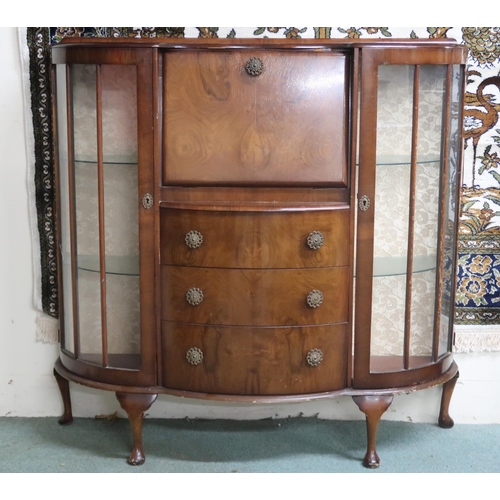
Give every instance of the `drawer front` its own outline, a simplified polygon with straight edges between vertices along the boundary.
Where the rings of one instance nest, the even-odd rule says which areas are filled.
[[[339,390],[346,387],[347,353],[347,329],[346,324],[312,327],[264,328],[244,328],[188,325],[163,321],[162,332],[163,385],[168,388],[198,392],[243,395],[272,395],[301,394]]]
[[[268,326],[314,325],[347,322],[348,311],[348,267],[343,267],[301,270],[245,270],[172,266],[161,266],[162,280],[162,319],[166,320],[205,324]]]
[[[349,264],[349,229],[350,225],[348,209],[322,211],[296,212],[265,212],[261,213],[200,211],[194,210],[161,209],[161,259],[163,264],[211,267],[244,268],[306,268],[344,266]]]
[[[164,57],[164,97],[163,101],[164,131],[163,183],[167,185],[186,184],[225,185],[266,185],[279,184],[326,185],[342,187],[347,186],[346,137],[346,57],[343,53],[327,51],[233,51],[229,50],[207,51],[183,51],[168,51]],[[259,58],[265,67],[260,75],[252,76],[245,69],[250,58]]]

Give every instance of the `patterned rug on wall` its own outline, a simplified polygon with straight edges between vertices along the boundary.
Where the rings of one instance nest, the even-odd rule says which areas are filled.
[[[99,37],[158,38],[173,37],[232,38],[236,37],[315,38],[454,38],[469,48],[465,119],[465,148],[456,309],[456,350],[460,352],[500,350],[500,56],[500,28],[448,27],[408,28],[373,27],[338,27],[306,28],[302,27],[210,28],[157,27],[149,28],[114,27],[110,28],[86,27],[20,28],[21,53],[26,69],[26,92],[31,104],[31,114],[27,116],[28,150],[32,188],[33,222],[32,232],[35,245],[35,262],[37,287],[35,301],[40,313],[38,317],[38,339],[53,342],[57,337],[57,274],[54,229],[54,207],[50,85],[49,74],[51,45],[59,43],[64,37]]]

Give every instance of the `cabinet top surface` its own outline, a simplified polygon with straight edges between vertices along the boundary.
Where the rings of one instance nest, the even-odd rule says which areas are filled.
[[[253,39],[248,38],[216,39],[182,38],[147,39],[131,38],[65,38],[57,45],[53,46],[53,49],[70,46],[101,47],[107,47],[111,48],[126,47],[158,48],[162,49],[175,48],[229,48],[240,49],[251,48],[310,49],[344,49],[370,47],[387,47],[428,48],[455,49],[461,45],[454,39],[449,38],[441,39],[306,39],[269,39],[265,38]]]

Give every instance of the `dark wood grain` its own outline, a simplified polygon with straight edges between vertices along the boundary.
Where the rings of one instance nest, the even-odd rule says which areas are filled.
[[[454,425],[454,421],[451,417],[449,413],[449,408],[451,400],[452,395],[459,377],[459,373],[458,370],[454,377],[443,384],[442,393],[439,416],[438,421],[439,426],[443,428],[452,428]]]
[[[66,37],[59,44],[53,47],[53,52],[58,56],[66,51],[67,47],[78,47],[117,48],[158,48],[166,50],[174,48],[179,49],[227,49],[248,50],[272,48],[277,49],[302,50],[306,48],[317,50],[344,50],[348,49],[385,46],[410,49],[421,51],[431,48],[436,48],[442,50],[454,50],[462,54],[461,64],[465,64],[467,52],[466,48],[458,45],[455,39],[451,38],[388,38],[366,39],[360,38],[332,38],[328,39],[288,38],[212,38],[206,39],[196,38],[104,38]],[[59,63],[59,58],[52,61]]]
[[[133,449],[127,460],[130,465],[142,465],[145,461],[145,455],[142,446],[142,427],[144,412],[147,411],[157,398],[157,394],[136,394],[117,392],[116,395],[121,407],[126,411],[129,418],[133,436]]]
[[[62,399],[63,405],[63,413],[58,421],[60,425],[67,425],[73,423],[72,406],[71,401],[69,384],[69,380],[60,375],[54,368],[53,373],[56,379],[57,384],[59,388]]]
[[[167,320],[206,324],[280,326],[328,324],[347,321],[347,306],[348,300],[346,292],[348,272],[348,267],[325,268],[302,270],[250,270],[169,266],[162,266],[161,279],[163,284],[162,295],[162,318]],[[186,301],[186,293],[193,287],[201,289],[204,296],[203,302],[195,307]],[[320,290],[324,296],[323,304],[316,308],[309,307],[306,302],[307,294],[313,290]]]
[[[366,416],[367,438],[367,451],[362,464],[367,468],[378,468],[380,465],[380,460],[376,451],[376,439],[379,423],[382,415],[389,407],[393,400],[393,395],[377,396],[370,396],[353,396],[353,400],[359,408]]]
[[[346,149],[346,56],[340,52],[282,52],[200,51],[173,51],[166,53],[164,61],[164,75],[163,184],[210,184],[233,185],[241,184],[320,185],[346,186],[347,178]],[[260,76],[250,76],[244,68],[250,57],[257,57],[263,61],[264,71]]]
[[[164,386],[170,388],[208,393],[261,395],[268,394],[301,394],[343,389],[346,385],[347,374],[346,369],[347,329],[345,324],[318,327],[260,328],[243,328],[212,326],[198,326],[164,321],[162,328],[164,363]],[[325,359],[317,366],[311,366],[306,362],[307,353],[316,347],[322,350]],[[203,362],[194,366],[188,363],[186,353],[192,347],[197,347],[203,351]]]
[[[291,187],[283,186],[278,189],[270,187],[255,187],[250,188],[242,187],[207,186],[198,186],[187,188],[180,186],[160,186],[160,206],[168,207],[178,203],[204,204],[208,206],[212,204],[219,205],[230,205],[232,210],[241,205],[243,210],[246,205],[253,204],[258,206],[262,204],[288,206],[292,205],[303,206],[319,206],[327,204],[342,204],[348,207],[349,197],[348,188],[333,188]]]
[[[182,210],[161,210],[161,263],[166,264],[214,267],[245,268],[288,268],[344,266],[349,264],[349,210],[281,212],[225,212]],[[185,241],[186,234],[194,229],[202,234],[203,242],[200,247],[193,249],[189,248]],[[319,249],[311,249],[307,244],[307,237],[314,231],[322,232],[325,242]]]

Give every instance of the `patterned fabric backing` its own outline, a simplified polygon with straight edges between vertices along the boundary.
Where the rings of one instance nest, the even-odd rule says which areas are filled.
[[[345,27],[304,28],[300,27],[243,28],[125,27],[41,27],[28,29],[27,41],[30,52],[30,72],[35,144],[36,171],[35,178],[42,267],[42,302],[44,312],[54,317],[58,316],[54,226],[53,160],[52,155],[53,140],[50,126],[51,108],[49,72],[50,62],[50,46],[58,43],[65,37],[118,37],[139,38],[190,37],[213,38],[251,37],[288,38],[440,38],[444,37],[455,38],[469,48],[465,120],[465,148],[461,223],[460,228],[458,280],[455,324],[460,325],[500,325],[500,126],[499,122],[500,102],[500,28],[432,27],[423,28]]]

